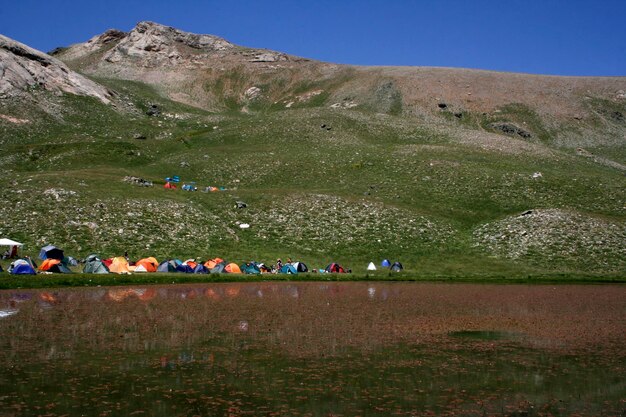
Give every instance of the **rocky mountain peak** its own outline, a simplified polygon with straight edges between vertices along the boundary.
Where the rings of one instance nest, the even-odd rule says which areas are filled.
[[[0,97],[10,97],[28,94],[28,90],[32,88],[40,88],[54,92],[63,92],[72,94],[96,97],[104,103],[109,103],[112,93],[104,87],[71,70],[62,62],[48,55],[2,35],[0,35]]]
[[[235,45],[217,36],[185,32],[175,28],[148,21],[142,21],[119,41],[120,42],[104,56],[105,60],[112,63],[120,62],[126,57],[136,58],[144,61],[146,67],[159,64],[173,63],[183,58],[199,53],[213,53],[225,51],[235,48]]]

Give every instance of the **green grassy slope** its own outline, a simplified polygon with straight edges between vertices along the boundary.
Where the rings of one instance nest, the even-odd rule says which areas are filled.
[[[533,128],[542,135],[529,141],[484,132],[485,141],[473,143],[472,137],[483,122],[478,116],[457,122],[441,114],[442,128],[399,115],[374,113],[366,109],[330,109],[324,97],[291,107],[251,104],[249,115],[231,110],[215,114],[167,100],[151,87],[135,82],[100,80],[119,93],[116,110],[89,98],[71,96],[45,97],[53,103],[46,112],[25,104],[3,104],[1,114],[27,115],[31,123],[15,124],[0,120],[1,164],[6,183],[0,192],[0,235],[22,241],[32,255],[45,243],[55,244],[78,258],[95,251],[107,257],[128,251],[131,257],[223,257],[238,262],[249,259],[271,262],[278,257],[300,259],[317,268],[334,260],[362,272],[369,261],[379,262],[384,258],[402,261],[409,270],[425,274],[471,275],[563,273],[618,273],[626,271],[625,182],[624,172],[551,145],[549,131]],[[179,175],[183,181],[195,181],[198,192],[162,189],[165,176]],[[128,175],[154,181],[154,187],[141,187],[122,181]],[[144,114],[151,104],[157,104],[162,114],[154,118]],[[201,193],[206,186],[225,187],[226,191]],[[245,209],[234,208],[237,199],[248,203]],[[530,117],[521,108],[517,120]],[[482,145],[496,139],[499,148]],[[622,144],[605,151],[623,152]],[[249,229],[238,228],[241,223],[251,224]],[[515,114],[515,105],[506,110]]]

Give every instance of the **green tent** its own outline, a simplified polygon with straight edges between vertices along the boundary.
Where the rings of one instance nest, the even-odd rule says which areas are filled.
[[[87,257],[85,261],[85,265],[83,269],[83,273],[106,274],[110,273],[107,267],[97,255],[92,254]]]
[[[242,273],[247,274],[261,274],[261,272],[259,268],[256,264],[252,263],[248,264],[244,263],[240,266]]]

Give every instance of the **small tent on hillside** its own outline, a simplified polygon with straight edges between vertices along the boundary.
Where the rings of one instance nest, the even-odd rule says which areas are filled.
[[[176,189],[177,187],[177,186],[173,184],[168,181],[164,186],[164,188],[169,189]]]
[[[144,258],[137,261],[135,265],[136,266],[135,271],[136,272],[140,272],[138,268],[144,269],[141,272],[156,272],[159,265],[158,261],[153,257],[147,257],[149,258]]]
[[[167,260],[162,262],[161,263],[157,268],[157,272],[169,273],[176,272],[176,265],[175,261],[171,260]]]
[[[50,259],[54,259],[63,260],[64,258],[64,251],[52,245],[48,245],[40,249],[39,258],[42,260]]]
[[[43,261],[39,268],[40,272],[41,271],[56,273],[71,273],[71,270],[68,269],[66,265],[59,260],[50,258]]]
[[[307,265],[302,262],[295,262],[293,265],[297,272],[300,273],[304,273],[308,272],[308,268]]]
[[[399,262],[394,262],[392,266],[391,265],[390,270],[395,272],[399,272],[403,270],[403,267],[401,263]]]
[[[388,259],[384,259],[381,264],[382,267],[390,267],[391,265],[390,261]]]
[[[113,258],[111,263],[109,267],[110,272],[115,273],[121,274],[130,272],[129,267],[128,261],[123,257],[119,256],[121,257],[117,257]]]
[[[331,273],[345,273],[345,269],[343,267],[336,263],[330,263],[325,269],[326,272]]]
[[[234,263],[228,263],[224,268],[225,271],[229,273],[237,273],[241,274],[242,272],[238,265]]]
[[[282,274],[297,274],[298,272],[296,268],[291,264],[286,264],[282,266],[279,272]]]
[[[370,262],[367,267],[367,270],[370,271],[375,271],[377,269],[374,263],[372,262]]]
[[[18,259],[12,263],[9,269],[9,273],[15,275],[36,275],[35,269],[31,266],[29,262],[23,259]]]
[[[109,274],[109,270],[99,257],[94,254],[90,254],[85,260],[85,265],[83,269],[83,273],[105,274]]]

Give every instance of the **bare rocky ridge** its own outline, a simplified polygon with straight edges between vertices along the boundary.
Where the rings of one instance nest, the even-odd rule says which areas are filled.
[[[266,86],[262,92],[267,101],[283,103],[285,107],[291,102],[297,103],[303,92],[298,89],[304,81],[312,84],[311,91],[320,90],[328,96],[325,106],[341,109],[359,107],[386,113],[393,112],[425,117],[446,110],[461,119],[465,112],[492,113],[510,104],[520,105],[535,113],[548,125],[563,123],[582,125],[599,116],[613,123],[620,122],[610,115],[596,114],[589,106],[589,100],[605,100],[620,104],[625,102],[626,79],[622,77],[559,77],[449,68],[417,67],[359,67],[318,62],[268,50],[240,47],[214,35],[199,35],[151,22],[141,22],[129,32],[108,31],[87,41],[59,51],[57,56],[79,71],[98,76],[142,81],[156,86],[171,98],[213,111],[222,97],[217,97],[215,83],[226,89],[218,93],[243,98],[246,90],[273,81],[281,84],[281,88]],[[535,133],[519,127],[530,136]]]
[[[113,94],[106,88],[69,69],[67,65],[57,59],[4,36],[0,34],[0,97],[8,98],[27,95],[30,88],[38,88],[57,93],[67,93],[94,97],[105,103],[109,103]]]

